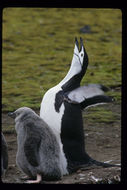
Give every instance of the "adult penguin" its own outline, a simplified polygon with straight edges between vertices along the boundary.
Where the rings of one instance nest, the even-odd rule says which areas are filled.
[[[82,38],[80,38],[80,49],[79,44],[77,38],[75,38],[75,43],[74,52],[70,69],[65,77],[59,84],[52,88],[47,91],[44,96],[41,103],[40,116],[54,131],[58,139],[63,157],[63,166],[65,169],[63,175],[69,173],[73,172],[82,167],[87,167],[93,165],[97,165],[105,167],[116,166],[112,164],[104,163],[100,162],[93,159],[86,153],[85,148],[85,143],[83,125],[82,110],[88,107],[93,105],[111,102],[113,101],[112,97],[106,96],[103,93],[108,89],[102,85],[94,84],[89,85],[80,87],[80,83],[82,79],[86,72],[88,64],[88,56],[86,52],[84,47]]]

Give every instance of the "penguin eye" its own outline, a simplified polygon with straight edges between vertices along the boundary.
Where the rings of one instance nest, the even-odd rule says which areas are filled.
[[[81,57],[83,57],[83,53],[81,53]]]
[[[19,111],[18,113],[17,111],[16,116],[20,115]]]

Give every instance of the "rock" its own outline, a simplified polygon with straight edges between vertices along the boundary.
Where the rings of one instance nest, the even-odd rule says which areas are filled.
[[[91,32],[91,27],[88,25],[86,25],[80,29],[80,32],[83,33],[91,33],[92,31]]]

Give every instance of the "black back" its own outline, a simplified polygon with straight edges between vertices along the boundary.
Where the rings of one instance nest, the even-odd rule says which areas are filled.
[[[61,140],[63,144],[63,148],[65,155],[67,159],[68,165],[68,170],[70,171],[72,170],[79,165],[80,165],[88,161],[89,160],[89,156],[86,154],[85,149],[85,143],[83,125],[83,121],[82,116],[81,109],[80,105],[69,104],[68,102],[64,102],[65,107],[65,111],[63,117],[62,117],[61,136]]]

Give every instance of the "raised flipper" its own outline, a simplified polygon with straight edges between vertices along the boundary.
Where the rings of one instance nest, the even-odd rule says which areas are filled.
[[[70,92],[66,95],[66,99],[64,100],[68,101],[68,103],[76,104],[80,104],[82,109],[84,109],[91,106],[96,106],[96,105],[108,103],[113,101],[114,99],[112,97],[104,95],[104,92],[108,90],[108,88],[102,85],[96,84],[90,84],[86,86],[82,86]]]
[[[86,98],[85,101],[81,102],[80,104],[82,109],[88,108],[89,107],[98,105],[112,102],[114,101],[113,97],[109,96],[102,95],[98,95],[90,98]]]
[[[85,109],[85,108],[102,104],[113,102],[114,100],[112,96],[108,96],[104,95],[104,92],[108,91],[109,89],[106,87],[102,85],[98,84],[90,84],[86,86],[82,86],[75,89],[70,92],[59,91],[56,95],[55,102],[55,108],[58,113],[59,111],[59,109],[64,101],[65,101],[71,104],[79,104],[81,105],[81,109]]]

